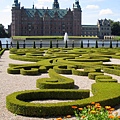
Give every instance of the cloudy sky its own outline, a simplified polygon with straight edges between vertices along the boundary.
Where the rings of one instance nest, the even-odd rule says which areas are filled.
[[[115,21],[120,21],[120,0],[79,0],[82,10],[82,24],[91,25],[96,25],[98,19],[105,19],[103,18],[111,19]],[[7,27],[11,22],[11,9],[12,5],[14,2],[14,0],[0,0],[0,23],[3,24],[7,29]],[[53,7],[52,6],[54,0],[19,0],[17,1],[21,2],[21,6],[24,6],[26,8],[32,8],[33,2],[35,6],[37,8],[42,8],[42,7],[46,8],[48,7],[49,9]],[[65,8],[63,9],[70,8],[72,9],[73,4],[75,1],[76,0],[58,0],[60,5],[60,8]]]

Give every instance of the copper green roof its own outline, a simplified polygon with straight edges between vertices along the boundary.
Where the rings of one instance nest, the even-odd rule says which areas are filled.
[[[26,13],[29,17],[34,17],[36,12],[37,12],[37,14],[41,17],[43,17],[45,14],[46,13],[52,18],[54,18],[56,11],[58,15],[61,19],[62,18],[66,15],[68,10],[66,9],[24,9]]]

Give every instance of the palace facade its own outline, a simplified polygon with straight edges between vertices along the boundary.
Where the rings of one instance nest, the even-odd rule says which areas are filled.
[[[70,8],[64,9],[60,9],[60,6],[58,0],[54,0],[53,4],[52,9],[46,8],[48,9],[41,8],[43,9],[38,9],[33,6],[32,8],[27,8],[21,7],[19,2],[17,1],[19,0],[14,0],[14,3],[12,7],[12,15],[11,32],[11,36],[62,36],[67,32],[69,36],[97,36],[102,38],[105,35],[111,35],[111,31],[110,22],[106,19],[102,20],[98,20],[98,21],[97,25],[82,25],[82,11],[81,7],[79,3],[79,0],[75,0],[75,2],[73,5],[73,9],[71,10]]]

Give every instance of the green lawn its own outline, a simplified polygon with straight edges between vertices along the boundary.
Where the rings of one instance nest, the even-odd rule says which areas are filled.
[[[42,39],[64,39],[64,36],[12,36],[12,39],[17,40],[23,40],[32,39],[30,40],[35,39],[37,40],[38,38],[39,40]],[[98,37],[96,36],[69,36],[69,39],[98,39]]]

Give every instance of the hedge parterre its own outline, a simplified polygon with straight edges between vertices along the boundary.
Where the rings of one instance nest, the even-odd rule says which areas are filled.
[[[25,116],[42,117],[47,116],[52,117],[50,116],[66,115],[70,114],[73,115],[74,113],[71,106],[77,105],[79,107],[83,107],[88,105],[92,102],[99,102],[103,106],[107,105],[114,106],[119,104],[120,98],[120,83],[118,83],[116,79],[114,79],[110,76],[103,75],[107,73],[118,75],[120,75],[120,65],[108,65],[102,62],[109,62],[111,58],[119,58],[120,49],[116,48],[109,49],[107,48],[54,48],[48,49],[44,48],[38,49],[39,48],[33,49],[19,49],[14,48],[10,49],[10,59],[35,62],[30,64],[9,64],[9,68],[6,71],[10,74],[35,75],[40,75],[44,73],[48,73],[50,78],[44,78],[36,80],[36,86],[40,90],[34,90],[22,91],[16,92],[11,94],[6,97],[6,105],[7,109],[13,113]],[[90,80],[91,78],[97,82],[92,85],[92,91],[93,95],[94,96],[90,97],[90,90],[76,90],[74,84],[74,80],[63,76],[60,74],[65,74],[83,76],[88,76]],[[72,100],[71,102],[53,103],[31,103],[31,101],[40,100],[49,100],[47,99],[68,100]],[[110,91],[113,94],[109,94]]]

